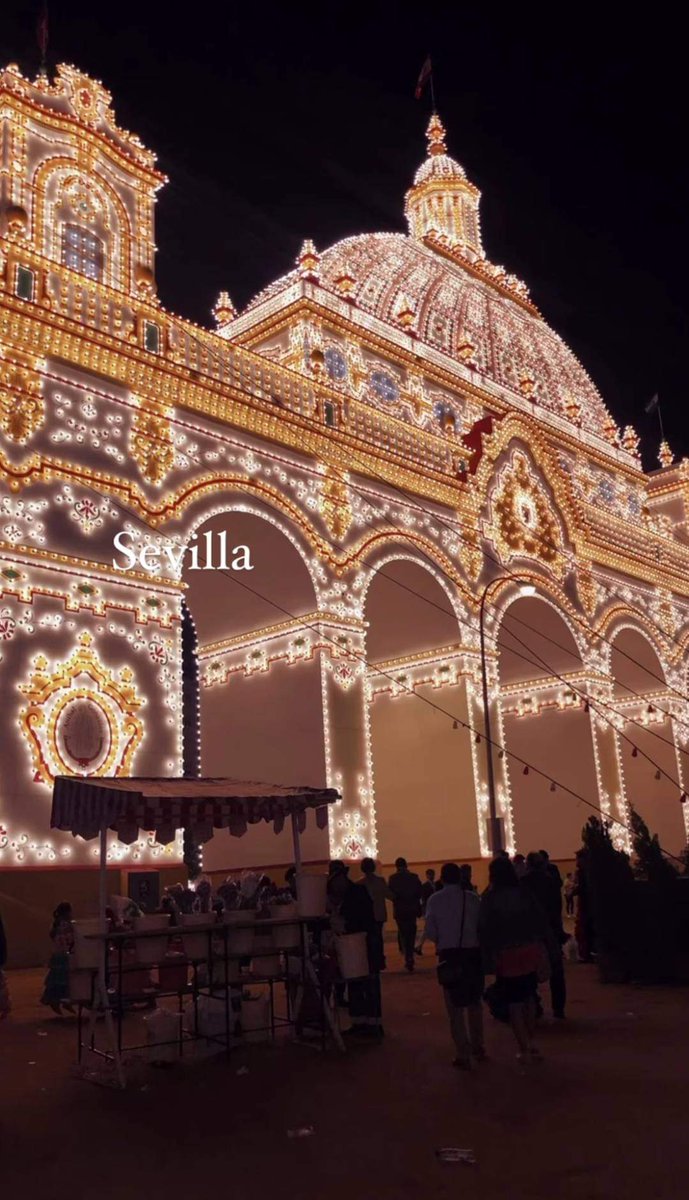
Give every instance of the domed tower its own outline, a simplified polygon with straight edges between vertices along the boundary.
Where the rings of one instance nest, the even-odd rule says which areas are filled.
[[[436,112],[431,118],[427,129],[428,157],[415,173],[414,184],[405,197],[405,211],[411,236],[419,241],[437,241],[472,261],[485,258],[480,233],[479,211],[480,190],[467,179],[465,171],[458,162],[446,153],[445,130]]]

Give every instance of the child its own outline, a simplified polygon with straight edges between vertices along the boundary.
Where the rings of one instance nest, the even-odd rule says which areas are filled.
[[[574,905],[575,883],[572,873],[567,873],[564,885],[564,895],[565,899],[566,915],[570,917],[574,915]]]
[[[72,926],[72,906],[67,902],[61,902],[53,912],[53,923],[49,934],[54,946],[53,953],[49,961],[49,970],[44,982],[44,988],[40,1003],[48,1006],[58,1015],[62,1015],[62,1007],[69,1012],[74,1012],[72,1005],[68,1003],[69,993],[69,957],[74,945],[74,936]]]

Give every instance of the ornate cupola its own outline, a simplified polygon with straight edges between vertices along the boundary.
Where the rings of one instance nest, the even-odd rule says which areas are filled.
[[[411,236],[420,241],[433,241],[457,252],[471,261],[484,258],[480,234],[479,207],[480,193],[477,187],[468,180],[462,166],[446,153],[445,130],[438,115],[434,112],[427,128],[428,156],[416,172],[414,184],[405,197],[405,211]]]

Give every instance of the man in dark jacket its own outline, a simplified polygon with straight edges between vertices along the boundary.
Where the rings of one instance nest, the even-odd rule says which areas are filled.
[[[410,972],[414,972],[414,954],[416,942],[417,920],[420,915],[423,891],[419,876],[409,871],[406,860],[400,856],[395,862],[396,872],[390,877],[388,884],[393,900],[393,913],[398,929],[400,948],[404,956],[406,969]]]
[[[559,1019],[565,1018],[566,987],[562,949],[566,936],[564,932],[562,920],[562,901],[557,868],[548,863],[539,852],[528,853],[526,861],[527,869],[520,882],[522,887],[536,900],[545,914],[553,937],[554,950],[551,955],[550,991],[553,1016]]]
[[[348,866],[340,860],[333,860],[330,865],[328,884],[328,900],[334,927],[345,933],[366,933],[369,974],[363,978],[348,980],[349,1011],[352,1025],[345,1033],[377,1039],[383,1037],[380,974],[383,963],[382,946],[372,900],[366,889],[348,880]]]

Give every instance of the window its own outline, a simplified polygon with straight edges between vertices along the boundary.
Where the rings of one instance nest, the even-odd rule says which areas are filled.
[[[152,353],[159,353],[160,347],[160,329],[154,322],[144,321],[144,345],[146,350]]]
[[[30,269],[18,264],[16,274],[16,295],[21,299],[27,301],[33,300],[34,292],[34,272]]]
[[[341,382],[347,378],[347,364],[345,355],[342,351],[334,347],[330,347],[325,350],[324,357],[324,361],[327,373],[331,380]]]
[[[393,378],[387,373],[380,371],[372,371],[370,378],[371,386],[373,391],[378,398],[387,403],[393,403],[398,399],[399,391],[397,384]]]
[[[63,229],[62,240],[62,261],[64,265],[98,282],[102,279],[104,258],[103,243],[96,235],[83,227],[71,224],[66,224]]]
[[[335,408],[331,401],[326,401],[324,405],[324,418],[326,426],[330,428],[336,428],[336,417]]]

